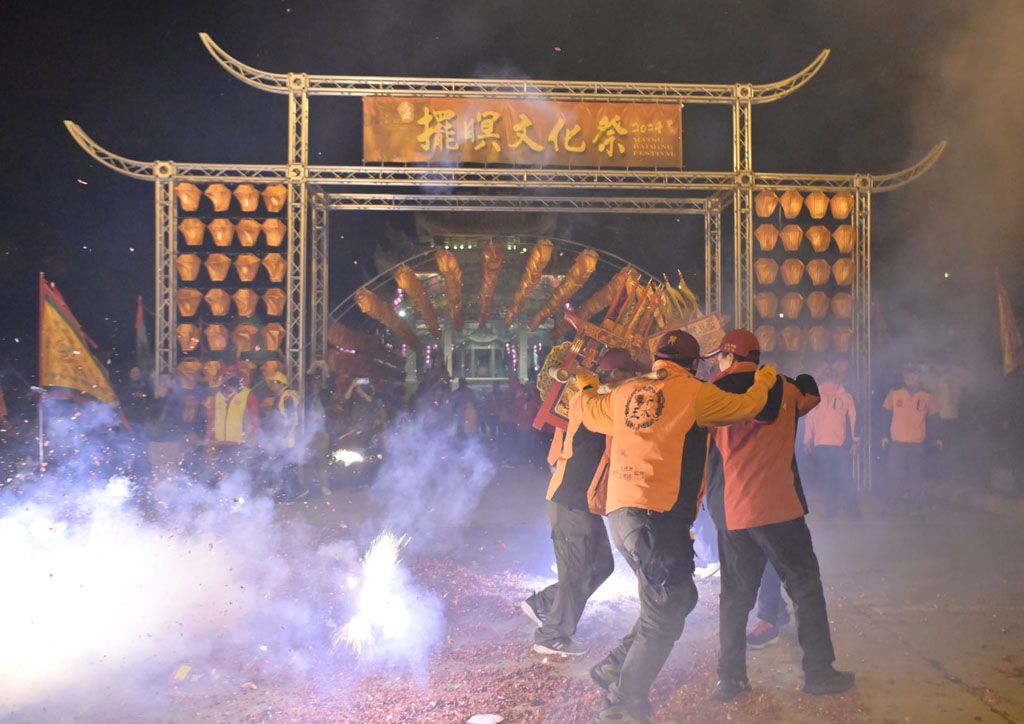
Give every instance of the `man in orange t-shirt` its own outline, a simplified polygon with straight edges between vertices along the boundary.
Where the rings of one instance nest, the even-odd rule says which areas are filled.
[[[921,496],[922,468],[928,416],[938,413],[939,407],[935,398],[921,387],[919,370],[913,365],[907,365],[903,372],[904,387],[888,391],[882,407],[892,413],[889,436],[882,439],[882,448],[888,448],[888,482],[885,497],[890,502],[900,499],[915,499]]]
[[[825,517],[833,517],[843,508],[853,519],[860,516],[856,487],[852,472],[852,449],[861,441],[856,435],[856,407],[852,396],[844,386],[845,373],[839,373],[826,367],[819,390],[821,402],[805,416],[803,443],[806,450],[813,451],[825,490]]]

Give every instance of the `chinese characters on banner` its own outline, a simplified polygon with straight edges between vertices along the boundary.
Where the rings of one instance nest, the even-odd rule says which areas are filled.
[[[368,97],[363,99],[364,137],[364,161],[406,163],[435,162],[558,166],[682,168],[681,105],[657,104],[600,103],[456,98]]]

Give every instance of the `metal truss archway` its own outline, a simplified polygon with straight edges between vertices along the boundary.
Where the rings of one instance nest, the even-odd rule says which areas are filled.
[[[703,215],[705,222],[705,304],[709,310],[721,310],[721,213],[731,205],[733,213],[733,316],[738,326],[753,324],[753,198],[760,190],[849,192],[855,199],[853,226],[855,231],[851,360],[854,396],[865,410],[870,401],[870,243],[871,195],[900,187],[924,173],[940,156],[946,143],[938,143],[918,164],[888,175],[787,174],[754,172],[751,135],[753,106],[784,98],[809,82],[830,54],[825,49],[803,70],[780,82],[756,85],[574,82],[529,80],[372,77],[266,72],[241,63],[201,33],[202,42],[221,66],[241,81],[268,92],[287,96],[289,115],[286,159],[277,165],[214,164],[131,160],[104,150],[71,121],[65,122],[71,135],[95,159],[118,172],[154,183],[156,218],[156,362],[158,371],[173,368],[178,355],[174,337],[178,212],[174,192],[180,182],[247,182],[257,184],[282,184],[288,189],[285,213],[287,232],[285,339],[283,349],[287,373],[301,391],[309,356],[322,357],[326,345],[329,211],[340,209],[371,210],[475,209],[601,213],[659,213]],[[313,96],[405,96],[409,95],[607,102],[704,104],[730,107],[732,118],[732,169],[717,171],[613,169],[439,167],[430,165],[322,165],[308,163],[309,98]],[[870,484],[870,430],[865,430],[866,441],[855,464],[861,484]],[[387,188],[417,187],[423,194],[389,193]],[[507,193],[501,196],[468,194],[483,189]],[[359,187],[378,187],[380,193],[354,193]]]

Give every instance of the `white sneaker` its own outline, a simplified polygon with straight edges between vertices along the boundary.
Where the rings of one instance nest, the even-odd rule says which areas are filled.
[[[694,575],[697,578],[701,580],[705,580],[713,576],[720,576],[720,562],[715,562],[702,567],[695,568]]]
[[[534,644],[533,651],[537,653],[548,655],[560,654],[566,656],[580,656],[589,652],[590,648],[571,639],[559,639],[546,644]]]
[[[544,626],[539,614],[529,602],[528,600],[523,600],[520,605],[522,612],[535,623],[538,628]]]

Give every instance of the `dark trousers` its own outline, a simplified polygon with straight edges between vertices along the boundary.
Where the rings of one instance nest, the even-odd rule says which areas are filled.
[[[761,578],[757,594],[757,617],[774,625],[781,625],[788,621],[789,617],[785,602],[782,596],[782,586],[780,577],[771,563],[767,563]]]
[[[853,517],[860,514],[856,488],[852,472],[852,459],[849,446],[819,445],[813,449],[819,464],[819,476],[824,486],[825,498],[825,515],[832,516],[843,510]]]
[[[571,509],[559,503],[547,501],[547,511],[551,527],[551,535],[557,567],[558,581],[530,597],[529,601],[541,615],[544,624],[535,631],[535,643],[548,644],[559,639],[569,638],[574,634],[588,599],[615,569],[608,535],[602,517],[583,510]]]
[[[890,442],[888,446],[886,501],[891,502],[902,500],[918,500],[922,495],[922,470],[924,454],[924,443],[912,443]]]
[[[685,618],[697,603],[697,589],[693,582],[693,549],[687,523],[677,515],[653,512],[635,508],[622,508],[609,513],[610,530],[616,546],[637,576],[641,612],[631,630],[607,656],[606,660],[621,665],[620,679],[609,687],[608,700],[614,704],[621,704],[634,716],[645,718],[652,712],[649,697],[650,688],[683,630]]]
[[[818,564],[804,517],[791,521],[741,530],[719,530],[719,549],[721,560],[720,632],[720,653],[718,671],[720,678],[740,679],[746,677],[746,621],[755,601],[766,562],[772,563],[794,605],[798,638],[804,653],[803,666],[805,674],[814,674],[830,666],[835,659]]]

